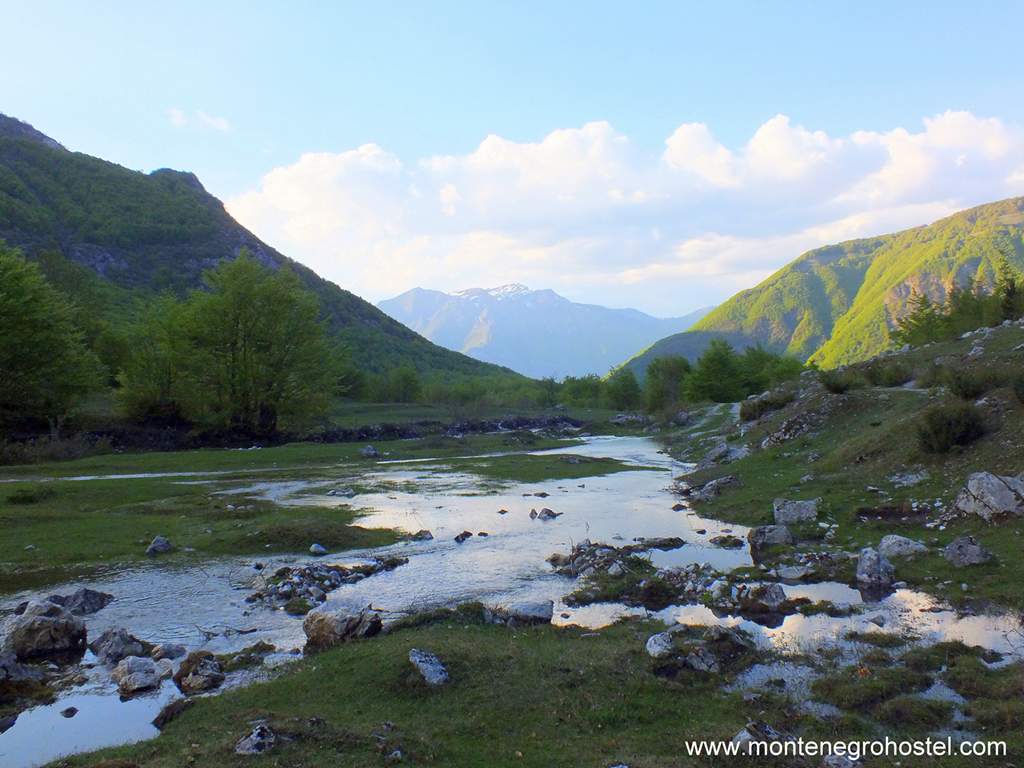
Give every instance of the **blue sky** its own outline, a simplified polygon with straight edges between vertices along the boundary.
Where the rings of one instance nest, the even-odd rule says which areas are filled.
[[[444,290],[513,279],[602,303],[637,306],[659,314],[680,313],[755,281],[823,237],[869,234],[873,226],[910,226],[965,205],[1015,194],[1024,106],[1019,52],[1024,3],[641,3],[131,3],[2,3],[7,66],[0,68],[0,111],[25,119],[70,147],[145,171],[165,166],[192,170],[249,226],[272,244],[373,300],[421,283]],[[770,169],[747,146],[765,125],[775,138]],[[682,125],[707,127],[684,130],[673,159],[667,143]],[[479,154],[490,134],[508,143]],[[920,138],[901,150],[898,128]],[[932,166],[907,183],[908,167]],[[846,186],[824,183],[839,174]]]

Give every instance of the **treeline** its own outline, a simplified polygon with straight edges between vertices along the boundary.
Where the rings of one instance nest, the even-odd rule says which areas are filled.
[[[900,319],[891,335],[896,343],[917,346],[932,342],[953,340],[968,331],[983,327],[993,327],[1007,320],[1016,320],[1024,316],[1024,287],[1020,276],[1003,259],[997,267],[995,283],[990,292],[972,281],[961,287],[952,286],[944,303],[933,302],[927,295],[915,292],[909,300],[909,312]]]
[[[775,354],[758,347],[750,347],[739,353],[726,341],[715,338],[694,365],[682,356],[667,356],[656,359],[648,366],[642,387],[631,368],[620,368],[604,380],[596,376],[568,377],[560,384],[546,380],[546,384],[550,389],[549,401],[575,406],[602,406],[620,410],[645,410],[651,413],[668,413],[683,405],[704,402],[735,402],[764,391],[786,380],[798,376],[805,368],[796,358]]]

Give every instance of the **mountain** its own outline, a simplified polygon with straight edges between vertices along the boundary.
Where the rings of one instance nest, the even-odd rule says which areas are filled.
[[[436,343],[485,361],[505,366],[532,377],[603,374],[630,353],[668,334],[686,329],[709,310],[704,309],[683,317],[667,319],[656,318],[633,309],[612,309],[595,305],[575,303],[550,290],[530,290],[523,285],[514,284],[491,289],[471,289],[451,294],[418,288],[377,304],[383,311]]]
[[[0,239],[20,248],[29,258],[57,255],[86,268],[111,286],[144,296],[160,290],[183,291],[200,286],[203,272],[247,247],[258,260],[270,268],[289,267],[320,300],[324,316],[335,335],[349,346],[355,363],[370,371],[382,371],[401,364],[411,364],[423,373],[449,377],[512,374],[436,346],[366,302],[271,248],[229,216],[220,200],[208,193],[194,174],[165,168],[146,174],[67,149],[24,122],[0,114]]]
[[[996,267],[1003,258],[1015,269],[1024,271],[1024,198],[1013,198],[965,210],[931,224],[895,233],[830,245],[807,252],[753,288],[738,293],[695,324],[693,331],[665,339],[627,364],[644,368],[651,358],[673,349],[698,346],[699,339],[691,333],[723,333],[830,367],[868,359],[891,346],[890,331],[906,311],[909,298],[917,291],[941,303],[953,286],[963,286],[970,281],[987,288],[994,284]]]

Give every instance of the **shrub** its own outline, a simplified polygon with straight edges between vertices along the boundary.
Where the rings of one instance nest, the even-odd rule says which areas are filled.
[[[824,370],[819,372],[819,380],[826,389],[828,391],[833,394],[842,394],[862,383],[856,373],[848,369],[833,369],[831,370]]]
[[[953,394],[964,400],[974,400],[998,384],[996,377],[993,372],[986,369],[978,370],[958,369],[954,370],[948,370],[946,383]]]
[[[751,421],[759,418],[765,414],[782,408],[795,400],[795,394],[790,391],[774,391],[762,396],[745,400],[740,404],[740,418],[746,421]]]
[[[875,708],[874,715],[881,722],[912,727],[932,729],[940,727],[948,723],[952,715],[953,706],[950,702],[929,700],[913,696],[901,696],[885,702]]]
[[[1019,402],[1024,403],[1024,376],[1018,378],[1014,381],[1013,386],[1014,392]]]
[[[917,435],[919,444],[922,450],[928,453],[947,453],[955,446],[965,446],[980,438],[985,432],[984,419],[979,409],[972,405],[964,403],[954,403],[934,407],[926,411],[917,424]]]
[[[893,387],[902,385],[911,380],[913,374],[911,369],[904,363],[894,360],[875,360],[866,369],[866,375],[870,383],[875,386]]]

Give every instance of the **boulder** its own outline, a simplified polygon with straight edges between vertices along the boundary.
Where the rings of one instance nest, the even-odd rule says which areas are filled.
[[[86,628],[82,619],[74,615],[61,606],[49,601],[30,601],[22,614],[11,621],[5,643],[6,649],[22,660],[58,654],[82,654],[86,646]]]
[[[168,724],[193,705],[194,701],[190,699],[178,698],[173,700],[163,707],[151,723],[159,730],[163,730]]]
[[[344,610],[332,612],[317,610],[308,613],[303,622],[303,629],[307,638],[306,645],[307,651],[315,651],[324,650],[352,640],[372,637],[380,632],[383,626],[380,614],[368,607],[356,613],[352,613]]]
[[[748,542],[751,550],[756,551],[761,550],[769,546],[780,545],[789,545],[793,544],[794,540],[789,528],[784,525],[767,525],[753,528],[748,532]]]
[[[658,659],[667,658],[675,652],[675,647],[672,634],[668,632],[661,632],[649,637],[646,643],[645,648],[647,653],[651,658]]]
[[[274,731],[264,721],[255,725],[251,732],[236,742],[234,750],[237,755],[257,755],[266,753],[277,744],[278,738]]]
[[[955,566],[960,567],[982,564],[991,560],[993,556],[991,552],[983,546],[972,536],[961,536],[953,541],[943,549],[944,558]]]
[[[371,459],[380,458],[381,454],[378,449],[371,445],[367,445],[360,449],[359,453],[362,458]]]
[[[698,646],[683,659],[683,665],[695,671],[709,673],[717,673],[721,670],[718,660],[710,650],[703,646]]]
[[[464,531],[459,534],[455,536],[456,543],[461,544],[473,536],[473,533],[469,531]]]
[[[856,571],[856,581],[862,586],[881,589],[889,587],[894,579],[894,568],[890,562],[874,548],[867,547],[861,550]]]
[[[774,520],[777,525],[787,525],[796,523],[813,521],[817,519],[820,499],[804,500],[789,500],[778,498],[773,501],[773,508]]]
[[[778,578],[784,581],[791,582],[800,581],[814,574],[814,569],[804,565],[787,565],[779,568],[777,572]]]
[[[777,610],[787,599],[785,592],[781,586],[777,583],[772,583],[754,588],[750,593],[749,599],[770,611]]]
[[[444,665],[435,654],[414,648],[409,651],[409,660],[428,686],[439,686],[449,682],[449,674]]]
[[[885,558],[906,557],[911,557],[928,552],[928,547],[924,543],[899,535],[891,534],[883,537],[878,546],[878,551]]]
[[[557,513],[550,509],[545,507],[546,508],[542,508],[538,515],[538,519],[545,521],[553,520],[557,517],[563,513]]]
[[[225,676],[221,664],[215,656],[209,651],[194,651],[187,656],[174,676],[174,681],[181,692],[187,695],[204,692],[217,688],[223,683]]]
[[[545,601],[525,601],[513,602],[498,609],[494,612],[503,622],[512,625],[549,624],[553,616],[553,600]]]
[[[67,596],[51,595],[46,599],[63,607],[74,615],[90,615],[97,612],[108,605],[114,599],[113,595],[87,588],[81,588]]]
[[[161,677],[160,672],[155,662],[151,659],[139,656],[130,656],[121,659],[111,674],[111,678],[117,683],[120,693],[130,695],[138,692],[155,688],[159,685]]]
[[[788,740],[792,738],[784,735],[766,723],[758,721],[749,723],[733,737],[732,743],[738,746],[739,753],[746,755],[751,751],[751,742],[763,742]]]
[[[151,653],[151,658],[158,660],[166,659],[171,660],[179,658],[183,656],[188,652],[184,645],[171,643],[163,643],[155,646]]]
[[[721,495],[724,489],[731,486],[741,483],[735,476],[728,475],[710,481],[690,492],[690,497],[693,501],[702,502],[708,502]]]
[[[318,557],[328,554],[328,550],[323,546],[318,543],[314,543],[309,547],[309,551],[310,555]]]
[[[1004,517],[1017,517],[1024,516],[1024,477],[1001,476],[986,472],[970,474],[964,487],[958,495],[953,508],[965,514],[976,515],[987,521],[992,522]]]
[[[148,556],[155,556],[171,552],[174,548],[168,539],[161,535],[157,535],[147,548],[145,554]]]
[[[416,541],[428,541],[434,539],[432,532],[426,529],[422,529],[411,535],[411,540]]]
[[[124,628],[112,628],[105,631],[89,644],[89,648],[103,664],[116,664],[127,657],[139,657],[145,655],[146,652],[142,641],[129,634]]]
[[[711,537],[708,542],[714,546],[727,549],[738,549],[744,546],[743,540],[731,534],[725,534]]]

